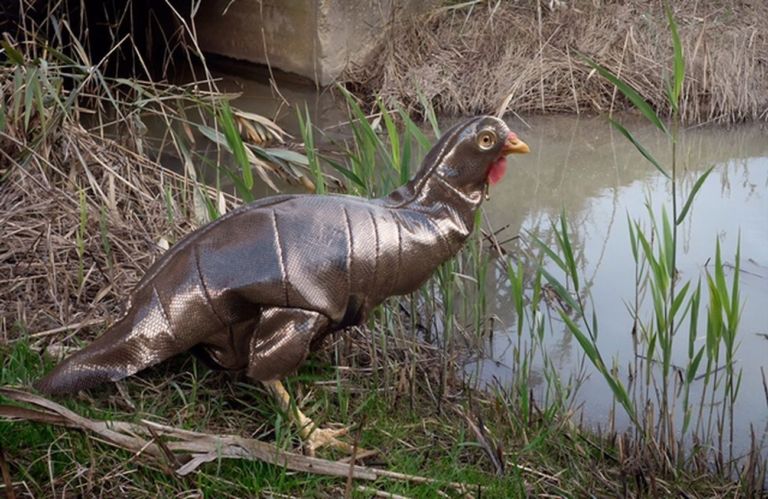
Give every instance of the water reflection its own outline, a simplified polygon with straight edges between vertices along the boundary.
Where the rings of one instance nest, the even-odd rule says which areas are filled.
[[[214,58],[211,69],[220,91],[239,94],[236,105],[241,109],[269,117],[294,136],[300,136],[297,115],[297,109],[302,111],[306,107],[314,124],[321,129],[333,131],[339,129],[338,124],[348,121],[348,115],[344,106],[335,96],[331,88],[317,88],[307,79],[293,74],[254,65],[245,65],[237,61],[221,58]],[[185,74],[178,77],[183,81],[188,78]]]
[[[521,123],[511,124],[531,146],[532,154],[514,159],[506,179],[495,188],[486,209],[493,227],[508,226],[511,234],[532,232],[545,241],[552,242],[551,223],[565,210],[569,221],[578,265],[594,301],[600,324],[599,346],[605,359],[616,359],[620,367],[633,361],[631,332],[632,322],[627,306],[634,298],[634,265],[629,245],[627,218],[649,220],[645,204],[649,202],[658,217],[662,205],[670,206],[670,183],[602,119],[580,119],[573,117],[534,118],[529,130]],[[696,280],[704,274],[709,258],[714,256],[716,238],[720,237],[724,261],[730,266],[734,261],[737,244],[741,240],[743,310],[737,363],[744,373],[738,406],[736,428],[744,445],[750,423],[762,432],[768,420],[760,370],[768,358],[768,342],[760,333],[768,333],[768,141],[768,132],[758,124],[731,128],[701,128],[685,131],[679,149],[682,191],[688,193],[701,172],[714,164],[715,170],[702,187],[687,220],[680,226],[681,254],[677,265],[684,279]],[[517,340],[516,323],[507,280],[502,268],[495,268],[496,278],[489,281],[488,295],[497,297],[490,307],[507,327],[493,336],[487,349],[492,360],[482,363],[481,377],[511,380],[512,346]],[[578,369],[583,355],[563,326],[546,337],[547,351],[564,376]],[[612,399],[603,379],[592,372],[579,393],[589,419],[599,423],[610,412]],[[648,125],[630,122],[628,126],[664,165],[670,162],[667,140]],[[687,341],[682,337],[673,353],[673,362],[683,366],[687,360]]]

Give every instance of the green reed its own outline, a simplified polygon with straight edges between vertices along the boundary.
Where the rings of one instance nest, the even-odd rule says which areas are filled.
[[[635,89],[603,66],[585,57],[587,64],[616,87],[667,139],[672,154],[670,164],[664,165],[623,125],[610,118],[611,124],[636,147],[639,153],[670,181],[670,207],[662,206],[659,214],[648,201],[648,222],[628,218],[629,244],[634,262],[635,298],[628,306],[632,320],[635,360],[623,375],[614,363],[610,363],[598,346],[599,310],[595,309],[578,267],[565,212],[552,227],[555,245],[551,247],[536,237],[531,237],[546,257],[545,261],[559,269],[560,276],[552,274],[542,265],[538,269],[559,298],[557,314],[577,341],[589,361],[602,377],[633,423],[640,438],[655,441],[680,465],[687,459],[686,442],[696,441],[717,444],[718,463],[722,469],[736,470],[733,455],[733,413],[742,375],[735,362],[741,303],[739,288],[740,258],[738,249],[730,283],[726,276],[718,240],[713,265],[707,269],[703,292],[701,280],[686,279],[676,270],[680,255],[678,229],[690,212],[696,195],[711,172],[711,167],[698,177],[686,193],[680,183],[678,153],[680,119],[679,104],[685,76],[685,61],[675,21],[668,7],[666,11],[673,47],[673,66],[667,96],[672,111],[669,124],[665,123]],[[518,318],[517,331],[521,333],[523,312],[522,264],[510,264],[507,270]],[[687,360],[683,367],[673,364],[673,352],[678,342],[687,343]],[[691,401],[693,387],[701,390],[701,400]],[[682,428],[675,428],[677,411],[682,411]],[[701,337],[706,337],[705,345],[698,346]],[[716,438],[711,437],[714,428],[719,432]],[[650,311],[643,306],[647,298]],[[703,310],[705,323],[700,323]]]
[[[50,149],[49,144],[61,130],[61,124],[82,126],[94,135],[119,137],[124,145],[142,154],[149,148],[163,162],[167,159],[181,159],[185,175],[196,181],[215,174],[217,187],[221,176],[229,180],[243,201],[252,201],[256,176],[276,192],[275,179],[299,180],[311,167],[308,157],[285,148],[286,133],[270,119],[232,107],[230,103],[234,96],[217,92],[213,79],[184,86],[110,76],[104,67],[107,59],[94,65],[83,48],[59,49],[46,45],[35,38],[14,44],[9,38],[0,42],[5,59],[0,61],[0,131],[17,150],[10,154],[14,163],[23,166],[32,158],[44,158]],[[199,188],[194,205],[197,219],[206,220],[218,216],[218,200],[213,200]],[[53,31],[62,30],[61,21],[55,15],[47,21]]]
[[[529,276],[521,261],[516,267],[506,258],[489,251],[487,238],[494,251],[501,250],[493,235],[486,237],[481,230],[484,224],[483,213],[479,210],[475,220],[476,230],[464,250],[457,258],[442,265],[428,283],[409,298],[391,298],[385,306],[375,311],[369,323],[371,329],[391,334],[379,334],[379,351],[371,351],[375,377],[382,376],[385,382],[390,375],[387,364],[378,356],[392,347],[387,342],[397,341],[398,331],[410,330],[403,334],[411,338],[417,324],[426,327],[425,335],[428,342],[436,342],[442,354],[439,394],[444,395],[449,378],[455,374],[452,370],[453,361],[467,346],[476,353],[497,326],[488,313],[488,284],[492,272],[506,273],[513,285],[512,296],[517,314],[517,344],[514,350],[515,389],[523,406],[513,409],[525,415],[524,422],[532,416],[535,404],[542,402],[551,417],[571,406],[578,379],[560,380],[557,369],[544,347],[545,333],[553,324],[543,303],[543,287],[545,272],[539,267]],[[307,113],[300,113],[300,128],[307,158],[316,158],[324,172],[337,172],[345,181],[345,191],[368,198],[382,195],[407,182],[432,142],[407,113],[400,109],[390,110],[377,100],[371,114],[365,112],[356,98],[340,87],[348,108],[350,119],[348,123],[349,139],[332,145],[342,153],[335,155],[317,153],[314,134],[319,132],[312,125]],[[545,400],[535,402],[529,380],[534,370],[546,379]],[[423,112],[437,137],[440,133],[431,107],[425,102]],[[405,327],[398,309],[405,311],[411,325]],[[575,256],[570,256],[571,267],[575,270]]]
[[[314,135],[312,132],[312,123],[308,108],[305,103],[304,113],[297,109],[297,114],[299,122],[300,131],[304,144],[305,153],[310,171],[314,181],[314,191],[318,194],[324,194],[326,191],[325,177],[321,168],[314,142]]]

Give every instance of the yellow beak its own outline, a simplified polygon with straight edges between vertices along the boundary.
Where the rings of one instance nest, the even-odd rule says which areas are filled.
[[[522,154],[530,152],[530,149],[528,145],[517,137],[517,136],[514,132],[510,132],[504,145],[502,152],[505,155],[511,154],[513,153]]]

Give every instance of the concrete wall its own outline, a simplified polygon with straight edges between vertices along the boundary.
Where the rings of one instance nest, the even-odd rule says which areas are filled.
[[[307,77],[323,85],[329,84],[336,79],[349,64],[359,64],[365,61],[380,40],[395,8],[403,8],[413,11],[414,15],[427,9],[432,2],[412,0],[234,0],[204,0],[195,19],[199,42],[203,51],[257,63],[269,64],[273,67]]]

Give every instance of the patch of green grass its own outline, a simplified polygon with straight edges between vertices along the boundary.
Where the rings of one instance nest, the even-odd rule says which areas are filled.
[[[384,387],[363,373],[345,373],[336,385],[313,384],[312,380],[328,380],[336,372],[326,355],[318,355],[287,385],[304,403],[302,409],[319,423],[340,422],[353,426],[347,441],[358,441],[358,447],[379,452],[365,463],[432,479],[437,483],[409,483],[383,478],[371,483],[360,480],[353,482],[354,497],[372,497],[371,489],[412,497],[433,497],[440,491],[453,498],[462,496],[448,485],[451,481],[466,484],[468,494],[485,497],[523,497],[547,493],[576,497],[594,493],[612,495],[642,491],[651,484],[637,485],[635,476],[620,459],[616,442],[583,432],[555,411],[521,413],[520,399],[511,392],[498,391],[492,398],[473,392],[471,405],[459,400],[444,405],[442,414],[419,380],[413,400],[394,387]],[[40,424],[1,421],[2,446],[14,480],[23,480],[36,496],[67,492],[88,495],[127,495],[133,497],[165,497],[192,490],[214,497],[243,497],[260,493],[287,494],[304,497],[339,496],[346,490],[346,479],[290,472],[278,466],[258,462],[225,459],[208,463],[186,478],[170,472],[178,463],[154,461],[105,444],[82,432]],[[208,433],[233,433],[275,443],[290,450],[300,444],[294,425],[290,425],[266,391],[221,372],[210,371],[190,356],[182,356],[122,382],[124,396],[112,386],[60,399],[70,409],[93,419],[134,421],[145,419]],[[43,372],[39,358],[24,339],[2,347],[3,382],[16,379],[25,372],[27,381]],[[454,403],[479,426],[481,420],[490,444],[502,451],[507,467],[503,476],[497,476],[490,458],[463,417],[451,409]],[[727,486],[712,478],[697,482],[683,474],[664,483],[668,490],[711,492]],[[326,449],[320,455],[327,458],[344,457]],[[358,484],[369,488],[368,492],[357,491]]]

